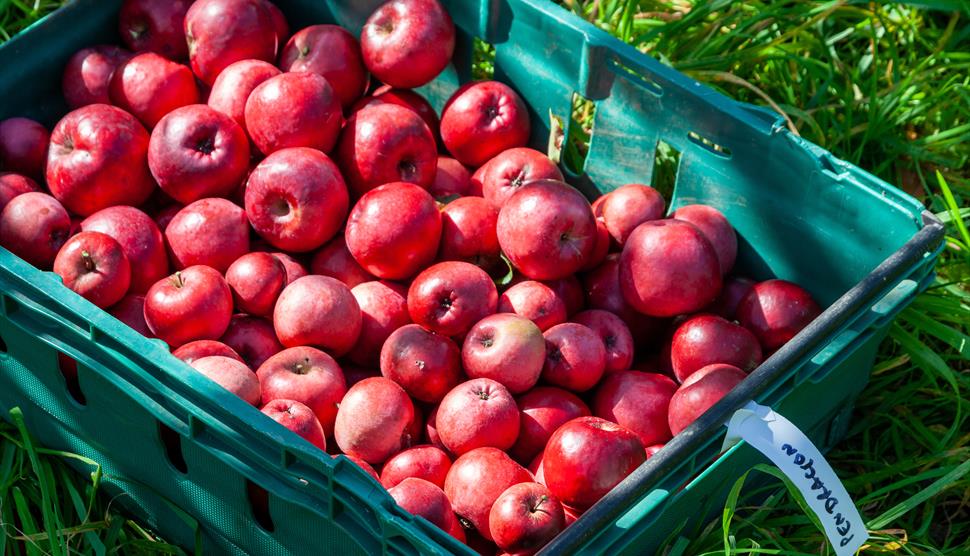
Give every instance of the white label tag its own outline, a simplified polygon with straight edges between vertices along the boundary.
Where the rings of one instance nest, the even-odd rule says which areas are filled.
[[[853,554],[867,541],[868,533],[857,509],[845,488],[821,453],[807,437],[792,423],[769,408],[752,402],[735,412],[728,424],[728,431],[722,451],[732,446],[742,439],[765,455],[784,473],[799,490],[823,526],[825,533],[838,556],[848,556]]]

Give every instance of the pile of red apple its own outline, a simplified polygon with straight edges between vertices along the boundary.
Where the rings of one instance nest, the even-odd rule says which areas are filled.
[[[400,505],[479,549],[526,555],[535,552],[731,389],[820,312],[819,307],[801,287],[778,279],[758,283],[731,275],[737,249],[735,231],[718,209],[701,205],[683,206],[667,217],[663,196],[644,184],[625,184],[590,204],[544,154],[526,147],[531,127],[527,107],[511,87],[495,81],[468,83],[456,91],[439,115],[413,88],[429,83],[450,63],[456,37],[452,20],[436,0],[392,0],[370,15],[359,40],[337,25],[311,25],[290,36],[286,19],[268,0],[125,0],[119,18],[123,47],[100,45],[78,51],[65,67],[62,91],[72,110],[49,133],[41,124],[18,117],[0,123],[0,244],[40,269],[53,269],[68,287],[148,337],[160,338],[193,367],[323,450],[348,456],[384,485]]]

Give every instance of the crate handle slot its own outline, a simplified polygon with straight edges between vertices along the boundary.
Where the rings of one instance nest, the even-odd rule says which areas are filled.
[[[731,149],[715,142],[691,130],[687,135],[689,140],[707,151],[717,156],[725,159],[729,159],[732,157],[732,153]]]
[[[664,96],[664,89],[658,83],[647,76],[626,64],[618,58],[612,58],[609,65],[614,69],[616,74],[625,78],[638,85],[649,93],[658,98]]]

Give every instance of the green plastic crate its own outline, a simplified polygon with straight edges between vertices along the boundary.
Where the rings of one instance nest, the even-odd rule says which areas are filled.
[[[547,546],[544,553],[647,554],[694,533],[709,513],[718,511],[733,481],[763,457],[742,442],[719,456],[726,418],[749,399],[771,406],[801,427],[823,449],[833,446],[847,431],[854,401],[866,384],[878,345],[895,315],[931,282],[943,227],[910,196],[788,132],[773,113],[729,99],[643,55],[546,0],[443,0],[460,30],[454,65],[423,91],[439,109],[452,90],[470,77],[473,36],[496,45],[495,77],[515,87],[533,110],[533,146],[545,151],[552,115],[568,122],[574,92],[596,102],[592,143],[582,175],[566,174],[591,197],[629,182],[650,183],[658,140],[681,152],[673,206],[706,202],[724,211],[741,237],[738,270],[755,278],[780,277],[803,284],[827,309],[823,315],[753,372],[748,379]],[[125,507],[172,542],[209,553],[291,554],[295,553],[394,554],[471,552],[435,527],[400,510],[378,484],[345,458],[333,460],[171,357],[162,343],[144,338],[60,285],[56,275],[39,271],[0,248],[0,411],[21,407],[30,430],[45,445],[82,454],[104,465],[105,484]],[[67,111],[60,96],[61,69],[71,54],[86,45],[116,42],[117,0],[76,0],[0,48],[0,118],[22,114],[52,125]],[[356,31],[379,1],[278,0],[292,27],[336,22]],[[56,364],[58,351],[77,359],[84,404],[72,397]],[[270,523],[256,519],[247,495],[247,480],[269,491]]]

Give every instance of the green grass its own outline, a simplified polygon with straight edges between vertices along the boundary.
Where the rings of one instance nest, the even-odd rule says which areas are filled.
[[[886,3],[799,1],[563,0],[559,3],[645,52],[735,98],[768,106],[785,116],[790,129],[916,195],[948,225],[947,247],[938,267],[939,281],[900,316],[883,345],[869,385],[858,401],[854,422],[846,439],[828,456],[863,512],[873,536],[863,554],[970,554],[970,356],[970,235],[966,223],[970,207],[970,5],[964,1],[935,2],[944,9],[925,9],[930,2]],[[0,553],[36,553],[75,552],[94,552],[101,542],[107,551],[172,550],[114,511],[110,500],[98,493],[97,473],[88,481],[65,472],[70,455],[31,447],[21,427],[0,424],[0,510],[7,532],[20,540],[0,539]],[[771,478],[768,498],[758,505],[748,502],[759,492],[738,479],[738,497],[727,504],[724,513],[683,549],[683,554],[832,554],[813,519],[802,510],[799,499]],[[57,3],[0,0],[0,38],[8,37]],[[578,99],[574,117],[578,140],[564,147],[564,157],[582,157],[592,107]],[[676,158],[671,154],[658,160],[658,170],[672,182]],[[771,467],[757,467],[750,474],[771,473]]]
[[[15,34],[58,7],[65,2],[58,0],[37,0],[32,2],[23,0],[0,0],[0,43],[8,40]]]
[[[100,488],[102,476],[101,468],[96,462],[74,454],[39,447],[32,440],[17,409],[8,416],[12,424],[0,422],[0,519],[3,529],[0,539],[0,554],[27,555],[107,554],[112,553],[141,554],[182,554],[180,549],[165,543],[133,521],[119,514],[112,500]],[[86,478],[79,476],[66,465],[70,461],[79,462],[91,472]]]

